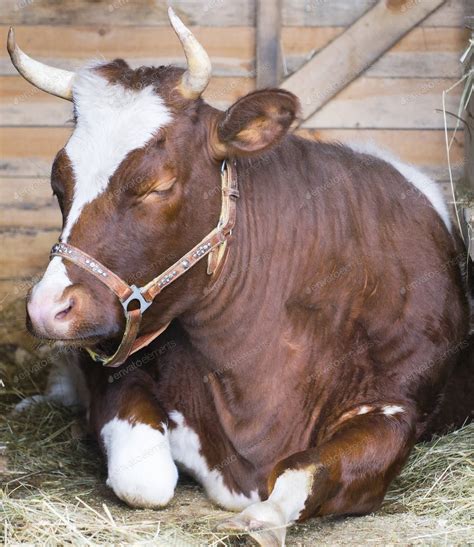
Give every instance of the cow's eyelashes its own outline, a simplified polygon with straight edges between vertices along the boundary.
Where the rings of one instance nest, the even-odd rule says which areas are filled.
[[[153,188],[149,193],[150,194],[161,196],[165,196],[170,192],[174,185],[176,181],[176,177],[169,180],[170,181],[163,182]]]
[[[164,135],[160,135],[156,138],[155,143],[155,145],[159,146],[159,147],[164,145],[166,139]]]

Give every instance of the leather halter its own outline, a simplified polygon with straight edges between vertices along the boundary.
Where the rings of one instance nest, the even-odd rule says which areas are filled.
[[[110,290],[116,295],[123,307],[126,320],[125,330],[120,344],[114,353],[110,356],[90,348],[86,349],[94,361],[99,362],[108,367],[118,367],[132,354],[144,347],[166,330],[169,324],[156,331],[137,338],[142,316],[160,292],[199,262],[203,257],[208,256],[207,274],[211,275],[215,272],[224,255],[227,241],[235,224],[236,216],[236,200],[239,196],[237,179],[234,166],[225,160],[221,167],[222,199],[221,212],[218,225],[193,248],[170,267],[142,287],[128,284],[106,267],[86,253],[71,245],[61,242],[54,245],[50,254],[50,258],[56,256],[66,259],[90,273],[98,279]],[[133,301],[140,306],[132,310],[128,308]]]

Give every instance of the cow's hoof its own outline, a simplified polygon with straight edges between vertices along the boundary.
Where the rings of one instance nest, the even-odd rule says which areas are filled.
[[[107,480],[107,484],[114,492],[117,497],[133,508],[144,508],[157,509],[165,507],[170,502],[173,497],[177,479],[177,471],[173,462],[169,460],[168,465],[163,466],[162,460],[161,465],[152,468],[147,465],[142,466],[138,465],[135,469],[112,469]]]
[[[35,406],[45,403],[53,402],[49,396],[37,394],[23,399],[15,405],[13,412],[16,413],[22,413],[29,410]]]
[[[285,541],[286,527],[276,526],[272,523],[262,521],[243,514],[239,514],[224,521],[219,524],[216,529],[220,532],[229,532],[238,535],[246,535],[253,540],[252,543],[262,547],[282,547]]]

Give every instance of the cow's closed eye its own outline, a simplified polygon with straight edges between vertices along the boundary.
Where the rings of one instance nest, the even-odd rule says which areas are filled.
[[[147,193],[145,197],[152,196],[159,196],[164,197],[169,194],[173,187],[176,181],[176,177],[172,177],[172,178],[160,181],[150,189]]]

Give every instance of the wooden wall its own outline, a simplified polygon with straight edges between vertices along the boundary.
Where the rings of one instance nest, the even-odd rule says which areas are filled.
[[[323,139],[373,140],[391,149],[405,160],[422,167],[442,185],[448,180],[441,109],[441,92],[455,82],[459,75],[458,60],[469,35],[463,29],[464,10],[470,1],[448,0],[305,123],[303,133]],[[36,90],[17,75],[10,62],[5,48],[0,51],[0,232],[1,243],[0,268],[0,305],[25,293],[35,276],[47,263],[48,250],[57,237],[60,225],[59,211],[52,198],[48,180],[52,158],[71,133],[71,104]],[[133,65],[183,63],[183,52],[167,21],[166,2],[159,0],[2,0],[0,35],[6,40],[8,25],[15,25],[18,42],[24,50],[36,58],[60,67],[75,69],[89,59],[124,57]],[[209,102],[222,108],[255,87],[255,0],[176,0],[171,3],[205,46],[213,61],[214,77],[206,93]],[[375,4],[375,0],[282,0],[282,50],[287,75],[301,66],[308,58],[342,33],[344,29]],[[462,142],[457,141],[452,159],[456,176],[462,171]],[[449,100],[448,109],[457,112],[455,92]],[[335,58],[334,71],[339,68]]]

